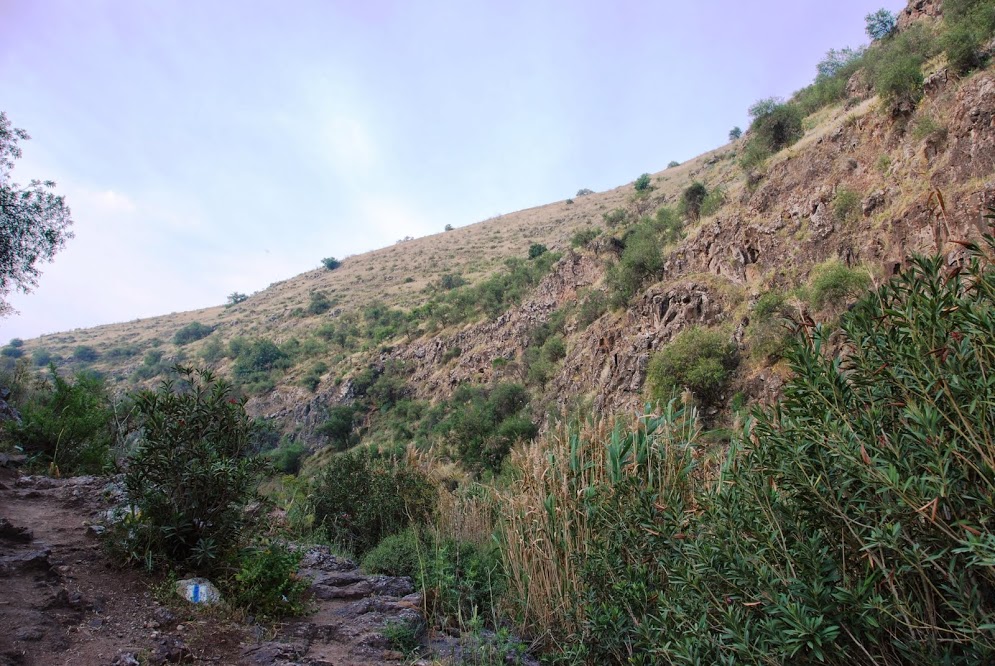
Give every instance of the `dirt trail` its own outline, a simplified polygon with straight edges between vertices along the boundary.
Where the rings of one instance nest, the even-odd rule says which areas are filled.
[[[195,663],[265,666],[361,666],[404,663],[405,655],[391,650],[382,632],[387,623],[417,621],[421,618],[421,595],[415,592],[410,579],[363,575],[352,562],[338,558],[321,546],[306,550],[300,572],[311,579],[314,610],[307,618],[275,625],[239,624],[216,612],[206,612],[177,600],[174,606],[162,606],[149,589],[149,581],[136,571],[115,566],[102,549],[97,534],[100,520],[111,505],[108,480],[94,477],[63,479],[20,476],[11,470],[0,468],[0,666],[82,666]],[[455,639],[432,640],[435,655],[448,654],[444,663],[452,663],[453,652],[460,650]]]

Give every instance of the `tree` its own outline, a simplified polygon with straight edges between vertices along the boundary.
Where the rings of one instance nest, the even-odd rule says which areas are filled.
[[[644,192],[649,190],[651,186],[651,179],[650,174],[644,173],[637,178],[634,184],[634,187],[637,192]]]
[[[321,260],[325,268],[329,270],[335,270],[341,265],[340,261],[333,257],[328,257]]]
[[[24,129],[14,128],[4,112],[0,111],[0,317],[15,312],[5,299],[14,290],[27,294],[36,286],[40,272],[37,264],[42,261],[51,261],[53,257],[73,235],[67,228],[72,224],[71,214],[63,197],[54,194],[55,182],[32,180],[25,188],[10,180],[10,172],[16,159],[23,155],[17,142],[31,139]]]
[[[454,227],[453,226],[452,224],[446,224],[444,228],[444,231],[452,231]]]
[[[248,297],[246,294],[238,292],[234,292],[229,295],[225,307],[231,307],[241,303],[248,299]]]
[[[680,210],[691,220],[696,221],[700,218],[702,205],[708,195],[708,191],[705,185],[701,182],[695,181],[682,192],[680,206]]]
[[[876,12],[868,14],[865,18],[866,24],[866,32],[871,39],[877,41],[889,36],[895,31],[896,25],[896,19],[895,15],[886,9],[882,8]]]
[[[730,141],[735,141],[739,139],[742,135],[742,131],[740,127],[734,126],[729,132],[728,136]]]

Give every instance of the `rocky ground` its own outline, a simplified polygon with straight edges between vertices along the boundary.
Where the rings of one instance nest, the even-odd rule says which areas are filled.
[[[109,558],[99,542],[100,521],[112,504],[113,488],[105,478],[85,477],[62,479],[21,475],[11,469],[0,469],[0,624],[0,666],[113,665],[188,663],[324,666],[355,666],[375,664],[419,664],[502,663],[505,657],[493,649],[445,635],[425,639],[416,657],[393,650],[383,631],[389,624],[421,621],[422,600],[409,579],[365,575],[351,562],[335,556],[322,546],[306,550],[301,572],[312,580],[313,613],[296,621],[262,625],[220,608],[193,607],[167,591],[153,594],[154,584],[134,570],[119,568]]]

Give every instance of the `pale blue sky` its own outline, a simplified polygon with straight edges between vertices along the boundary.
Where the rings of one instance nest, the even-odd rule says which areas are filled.
[[[0,0],[0,109],[32,135],[12,175],[18,183],[34,177],[55,179],[73,211],[76,237],[44,270],[36,292],[11,298],[20,314],[0,321],[0,341],[220,304],[231,291],[252,292],[315,267],[324,256],[342,257],[391,244],[404,236],[420,236],[571,196],[580,188],[608,189],[721,145],[732,125],[747,126],[746,108],[761,96],[787,96],[810,81],[825,50],[865,43],[863,15],[882,7],[882,0],[707,1],[689,2],[504,1],[353,2],[306,0]],[[904,3],[890,0],[883,5],[896,12]]]

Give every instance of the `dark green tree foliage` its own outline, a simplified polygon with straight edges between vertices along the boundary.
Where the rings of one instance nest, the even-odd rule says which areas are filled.
[[[730,141],[735,141],[742,137],[742,129],[738,126],[734,126],[729,132],[728,137]]]
[[[528,252],[528,259],[535,259],[548,251],[548,249],[545,245],[538,243],[534,243],[530,245]]]
[[[177,331],[174,335],[173,342],[178,345],[184,345],[204,338],[211,334],[215,328],[196,322],[192,322]]]
[[[11,421],[5,423],[5,428],[12,441],[40,466],[53,465],[61,474],[101,473],[108,464],[110,448],[115,438],[115,425],[111,403],[103,380],[90,373],[78,373],[73,381],[66,380],[57,373],[54,366],[50,366],[51,383],[47,383],[20,407],[22,418],[21,424]]]
[[[612,306],[621,307],[627,304],[651,278],[659,275],[663,267],[663,258],[657,233],[652,224],[640,224],[631,229],[622,240],[624,248],[618,261],[609,267],[606,277],[606,281]]]
[[[878,95],[895,110],[911,111],[922,96],[923,78],[922,65],[939,52],[938,42],[930,30],[920,24],[914,24],[900,33],[878,45],[874,52],[865,59],[865,67]]]
[[[91,346],[81,345],[74,348],[72,355],[74,360],[84,363],[89,363],[98,360],[100,356],[99,352]]]
[[[718,402],[737,364],[735,346],[729,339],[729,335],[720,330],[695,327],[683,331],[653,356],[648,367],[647,378],[654,401],[665,402],[687,387],[703,405],[710,406]]]
[[[0,317],[13,311],[6,299],[13,290],[28,293],[36,286],[40,272],[38,264],[52,259],[55,255],[73,235],[69,229],[72,224],[71,213],[63,197],[54,194],[55,182],[31,180],[26,187],[11,181],[10,173],[16,160],[23,156],[18,142],[29,140],[30,136],[22,129],[14,128],[4,112],[0,111]]]
[[[645,192],[651,190],[651,177],[649,173],[644,173],[638,177],[634,183],[634,189],[638,192]]]
[[[306,312],[310,315],[319,315],[323,314],[329,310],[334,306],[334,302],[329,298],[325,292],[321,291],[314,291],[309,294],[309,300]]]
[[[235,338],[231,344],[231,350],[236,359],[234,366],[234,375],[241,380],[248,380],[256,373],[267,372],[275,368],[282,368],[288,365],[287,354],[283,351],[272,341],[264,338],[247,341]]]
[[[227,298],[225,306],[227,308],[242,303],[248,299],[248,295],[238,292],[232,292]]]
[[[321,262],[327,270],[335,270],[341,265],[341,261],[340,261],[333,257],[328,257],[321,260]]]
[[[358,556],[362,556],[388,536],[401,532],[412,524],[426,523],[434,511],[437,498],[436,489],[422,472],[400,460],[375,455],[368,449],[362,449],[341,454],[329,461],[314,480],[311,492],[316,524],[322,526],[330,539]]]
[[[129,557],[151,569],[162,563],[193,566],[210,571],[231,559],[243,540],[247,520],[244,508],[253,497],[256,480],[262,464],[260,459],[248,456],[251,444],[252,424],[244,409],[244,400],[233,398],[231,386],[208,371],[175,366],[179,381],[165,380],[156,391],[141,391],[135,397],[135,406],[141,426],[141,440],[130,460],[124,482],[128,496],[138,510],[138,520],[128,527],[132,530]]]
[[[316,434],[327,437],[330,444],[338,450],[345,450],[358,442],[354,432],[354,426],[356,418],[356,409],[349,405],[338,405],[329,409],[328,417],[316,430]]]
[[[708,195],[708,191],[704,184],[696,180],[682,192],[680,206],[680,212],[693,221],[697,221],[701,215],[702,205]]]
[[[769,98],[756,102],[748,111],[752,119],[751,130],[754,140],[759,142],[772,153],[777,152],[799,140],[803,134],[802,125],[802,114],[797,107],[776,98]]]

